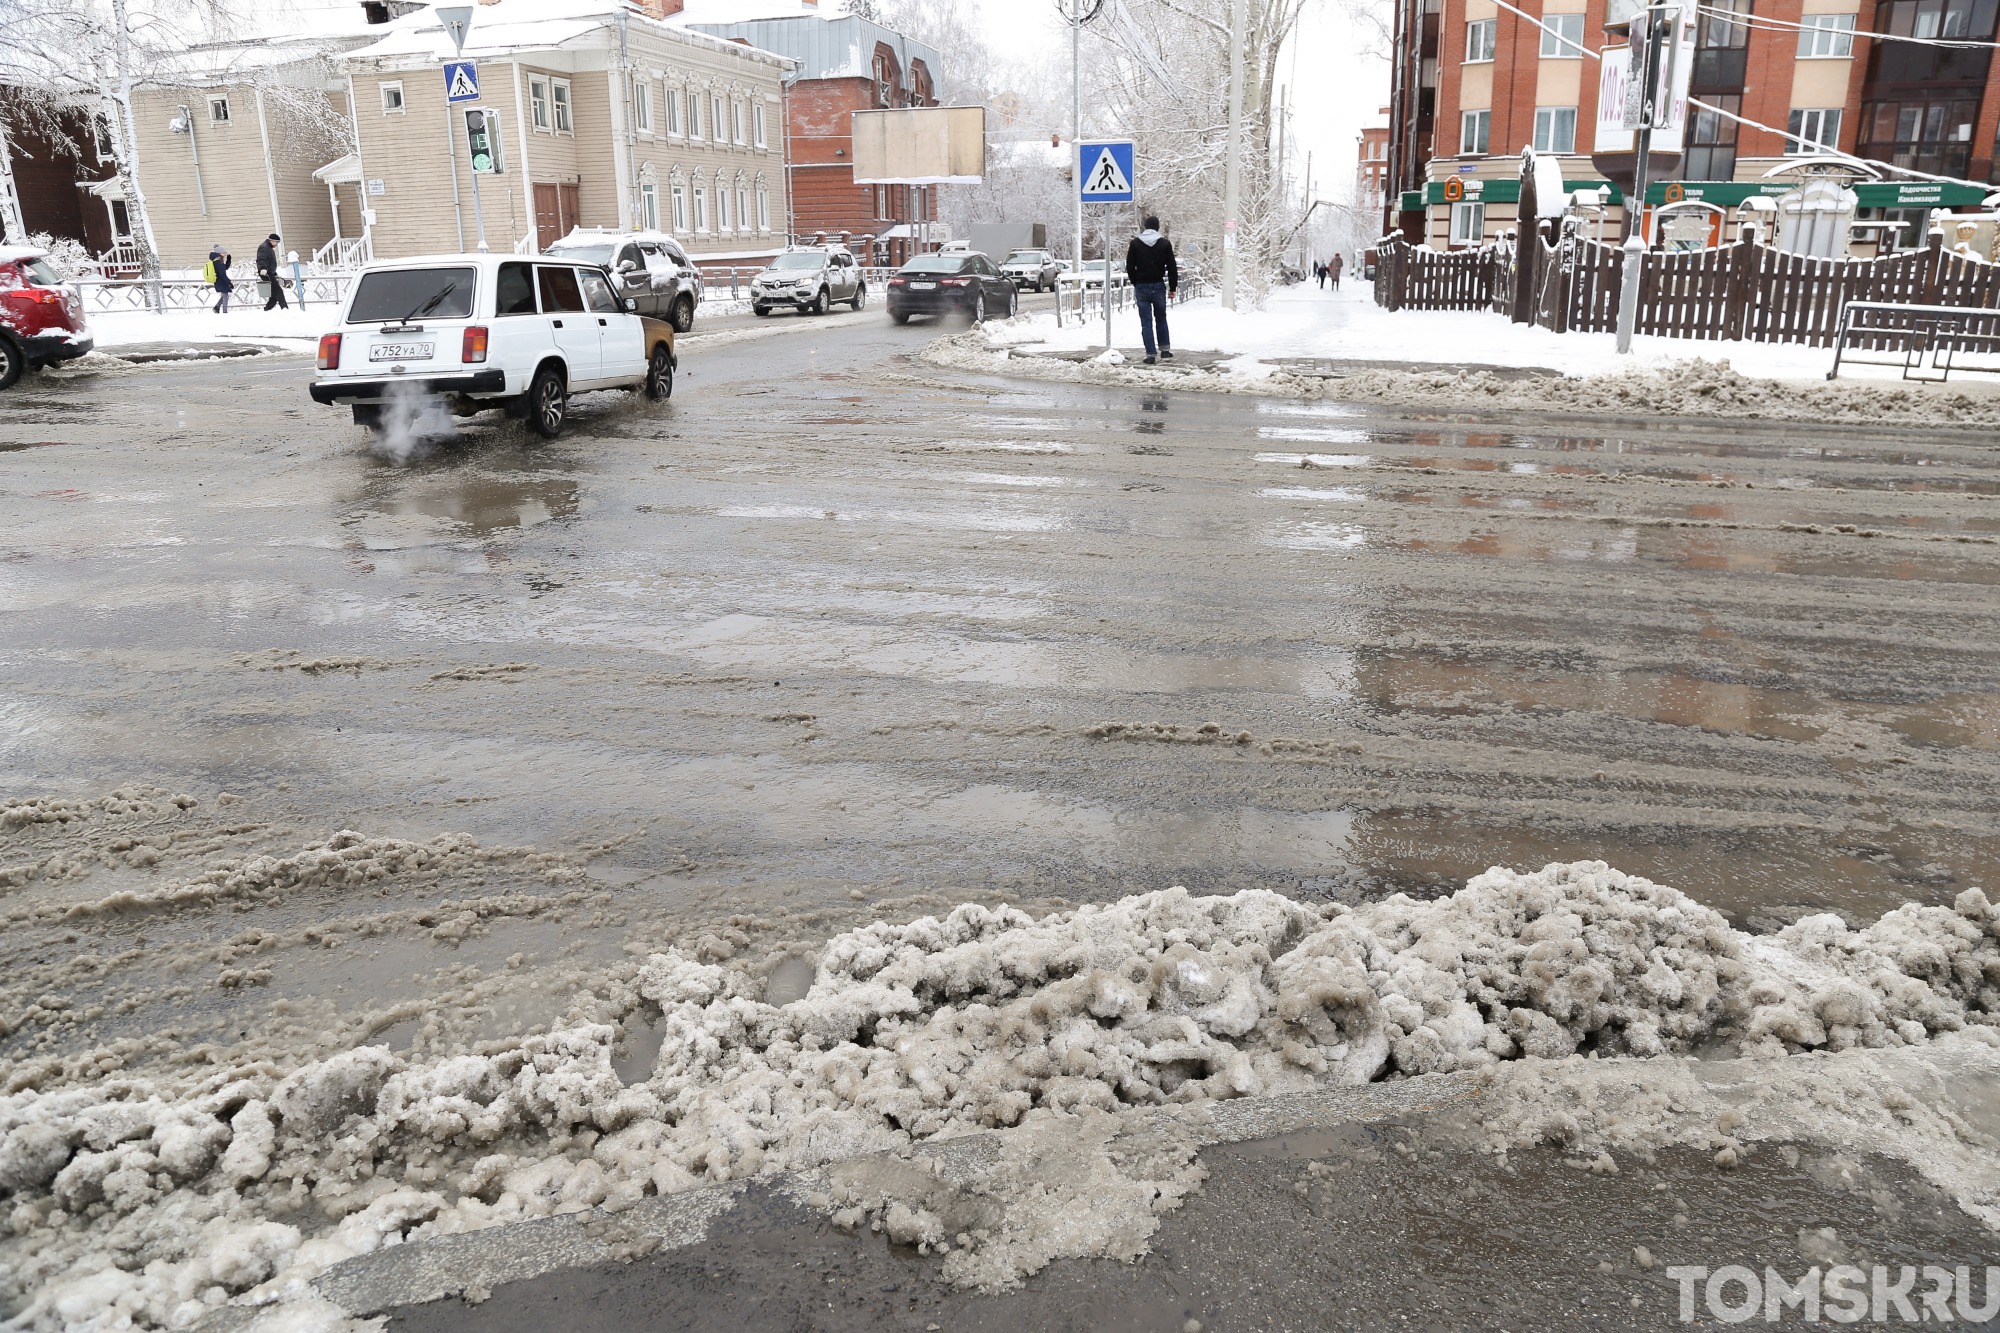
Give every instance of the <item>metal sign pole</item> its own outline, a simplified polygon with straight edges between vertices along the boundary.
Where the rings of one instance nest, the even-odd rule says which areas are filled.
[[[480,172],[475,170],[470,173],[475,215],[478,253],[485,254],[490,252],[483,223],[483,214],[480,191]]]
[[[1662,117],[1658,85],[1661,60],[1661,35],[1679,43],[1679,10],[1670,8],[1662,16],[1651,10],[1644,11],[1645,41],[1640,67],[1641,122],[1635,133],[1633,195],[1626,200],[1626,238],[1623,244],[1623,265],[1616,335],[1616,353],[1629,355],[1636,330],[1644,257],[1649,239],[1645,236],[1645,196],[1648,189],[1649,160],[1653,127]],[[1667,88],[1665,115],[1671,116],[1672,86]]]
[[[1112,205],[1103,205],[1103,233],[1105,328],[1105,347],[1107,352],[1112,349],[1111,232],[1111,221]]]

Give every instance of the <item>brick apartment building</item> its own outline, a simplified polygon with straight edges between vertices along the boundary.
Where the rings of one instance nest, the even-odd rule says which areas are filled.
[[[1358,136],[1356,191],[1357,205],[1365,217],[1378,218],[1383,216],[1388,186],[1390,126],[1389,121],[1389,108],[1383,107],[1379,114],[1381,123],[1364,126]]]
[[[1645,203],[1658,206],[1671,179],[1683,182],[1677,193],[1736,212],[1747,198],[1790,188],[1764,176],[1785,161],[1830,149],[1969,182],[1995,181],[1995,134],[2000,131],[2000,78],[1990,46],[1953,47],[1885,39],[1889,36],[1992,42],[1995,34],[1994,0],[1704,0],[1697,14],[1690,96],[1769,128],[1761,130],[1691,106],[1681,156],[1661,162]],[[1487,0],[1398,0],[1390,114],[1389,189],[1383,224],[1439,248],[1476,244],[1514,226],[1520,146],[1561,156],[1564,180],[1573,188],[1608,184],[1592,159],[1600,64],[1586,53],[1604,45],[1605,0],[1519,0],[1550,32]],[[1857,184],[1858,219],[1904,224],[1890,236],[1919,245],[1934,210],[1978,207],[1988,191],[1975,183],[1931,183],[1885,171],[1880,182]],[[1608,236],[1622,235],[1624,198],[1613,189]],[[1468,188],[1448,202],[1444,181],[1456,174]]]
[[[863,237],[875,238],[873,261],[897,266],[921,249],[933,249],[948,236],[937,222],[936,186],[856,184],[852,164],[852,114],[857,111],[938,105],[934,83],[938,52],[864,18],[821,12],[814,0],[783,0],[760,7],[764,17],[734,21],[707,21],[713,16],[737,7],[728,0],[693,0],[681,16],[690,28],[790,57],[799,66],[786,91],[786,151],[792,207],[790,228],[794,236],[847,233],[858,249]]]

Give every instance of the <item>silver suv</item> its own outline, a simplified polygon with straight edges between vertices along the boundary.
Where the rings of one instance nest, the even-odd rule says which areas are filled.
[[[844,302],[857,312],[866,305],[867,291],[862,271],[853,255],[844,246],[832,245],[791,249],[775,257],[770,266],[751,280],[752,309],[757,316],[767,316],[777,306],[787,306],[804,313],[825,314],[833,303]]]
[[[1043,248],[1028,248],[1012,251],[999,266],[1002,274],[1020,287],[1031,288],[1038,292],[1054,289],[1061,270],[1053,254]]]
[[[637,314],[670,322],[677,332],[689,332],[704,294],[704,282],[677,239],[662,232],[577,227],[546,250],[551,257],[604,267],[612,272],[618,296],[637,300]]]

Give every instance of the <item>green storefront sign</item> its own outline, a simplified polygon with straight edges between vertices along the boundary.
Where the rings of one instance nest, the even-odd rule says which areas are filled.
[[[1519,178],[1486,179],[1482,181],[1472,177],[1454,177],[1465,182],[1467,189],[1465,199],[1488,204],[1518,204],[1520,192]],[[1564,180],[1565,189],[1572,192],[1582,189],[1605,189],[1609,191],[1609,203],[1623,204],[1623,193],[1608,182],[1600,180]],[[1437,181],[1426,184],[1422,197],[1424,205],[1442,205],[1448,203],[1444,193],[1445,182]],[[1407,211],[1419,207],[1416,192],[1403,192],[1403,208]],[[1481,187],[1475,196],[1469,188],[1476,183]]]
[[[1945,182],[1863,183],[1854,185],[1858,208],[1899,208],[1944,207],[1982,204],[1989,191],[1976,186]],[[1796,181],[1755,181],[1751,182],[1655,182],[1649,186],[1646,196],[1649,205],[1664,204],[1670,187],[1679,185],[1682,199],[1735,208],[1753,196],[1778,197],[1796,188]]]

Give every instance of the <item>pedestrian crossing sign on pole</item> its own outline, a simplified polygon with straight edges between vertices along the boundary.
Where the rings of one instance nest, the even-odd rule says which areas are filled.
[[[477,100],[480,96],[475,62],[467,61],[445,62],[443,67],[448,103],[454,103]]]
[[[1135,196],[1134,179],[1134,146],[1131,140],[1117,141],[1079,141],[1079,177],[1080,201],[1088,203],[1132,202]]]

